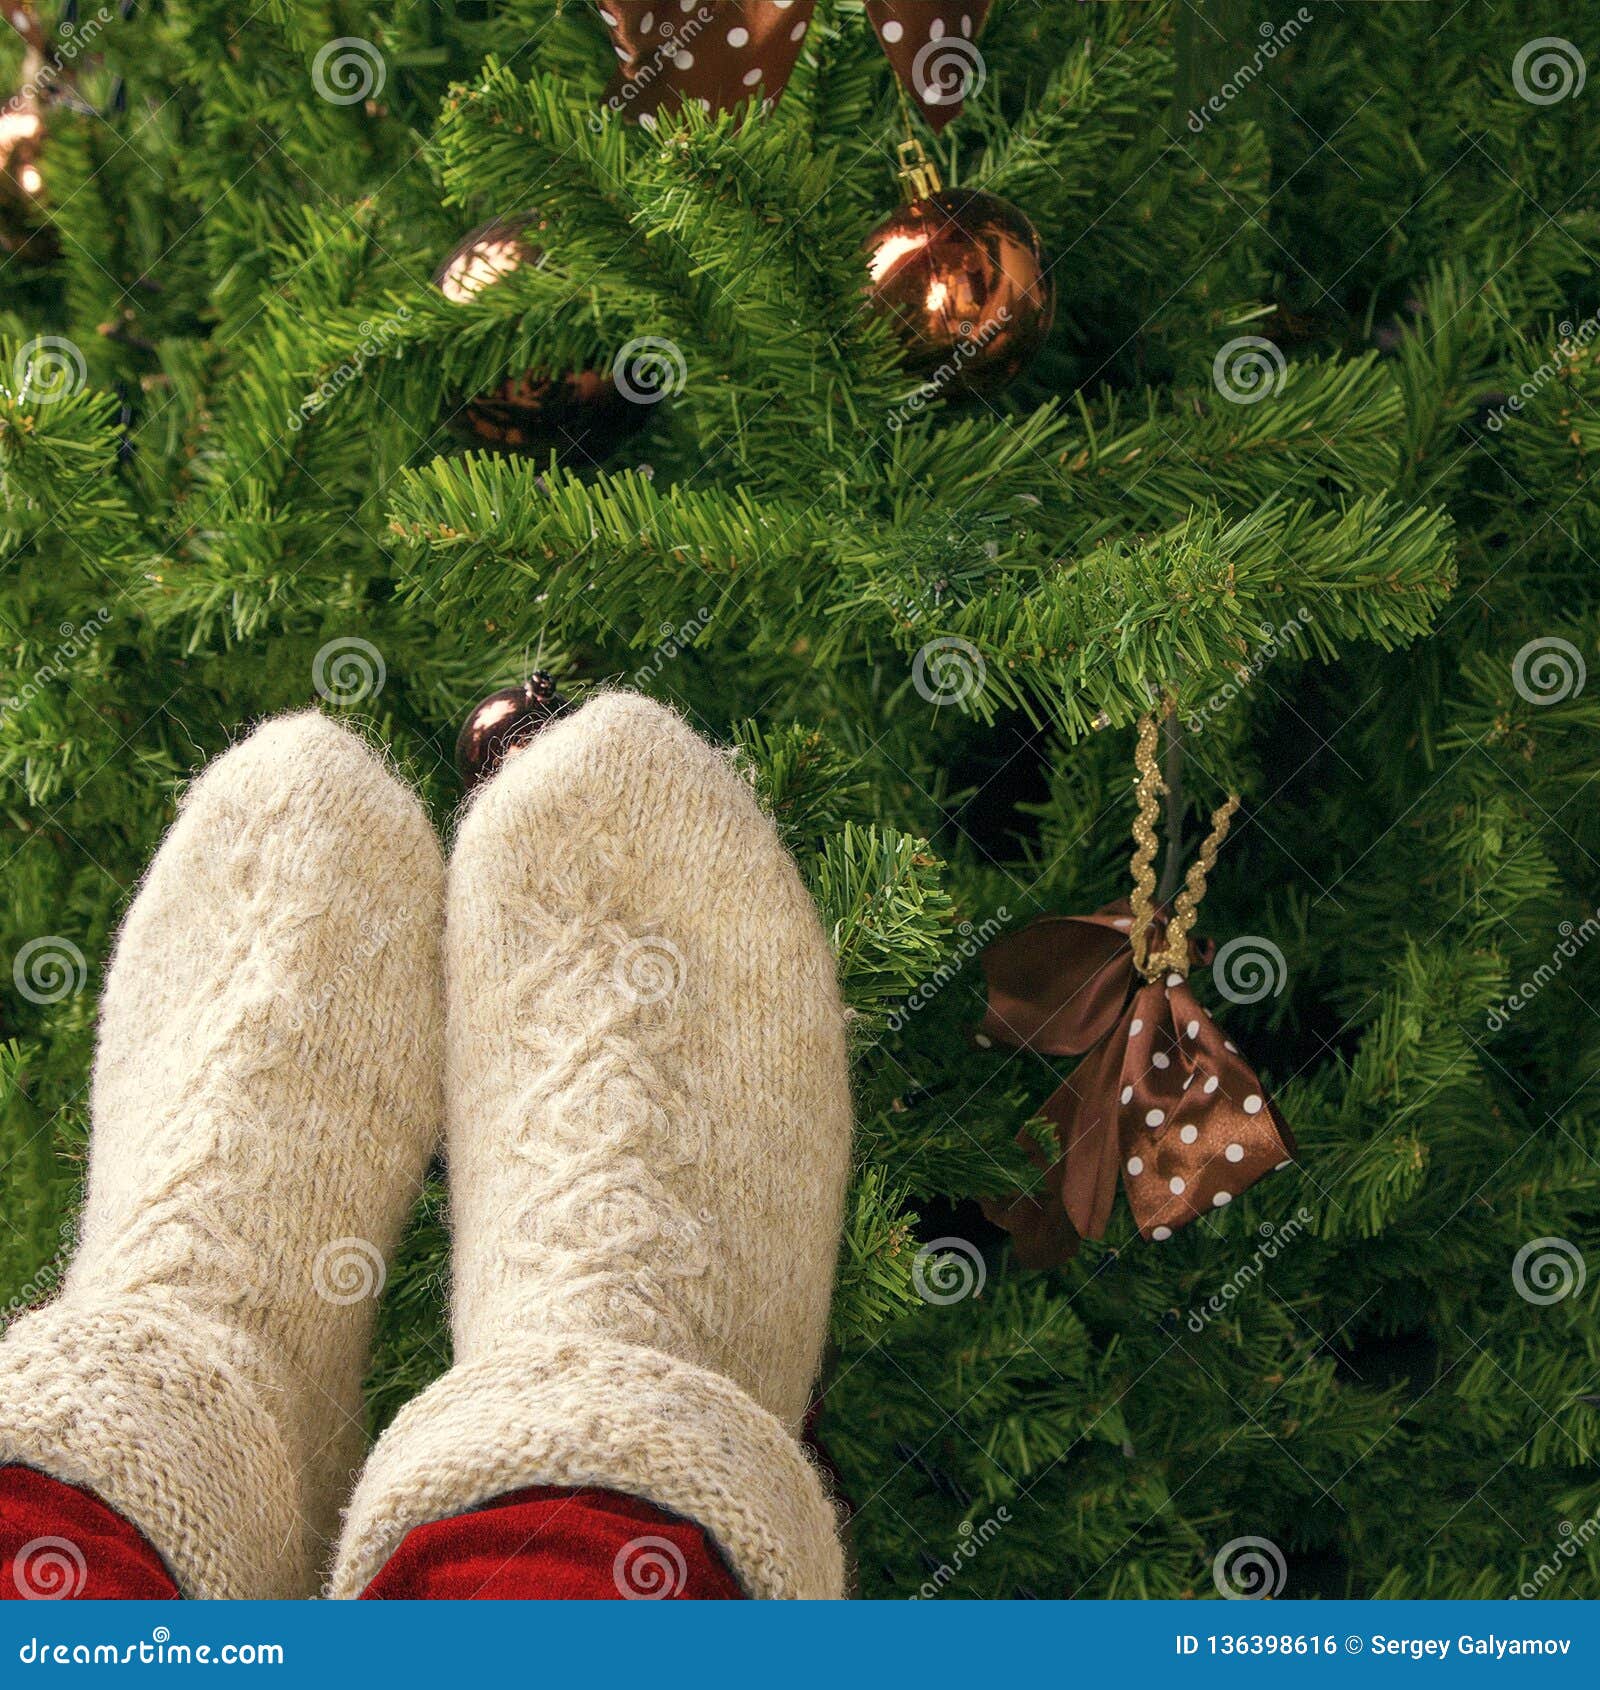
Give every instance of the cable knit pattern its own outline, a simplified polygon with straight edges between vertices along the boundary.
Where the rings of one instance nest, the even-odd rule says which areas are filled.
[[[190,1597],[311,1596],[362,1446],[360,1388],[375,1300],[440,1127],[442,861],[420,806],[355,735],[311,713],[269,723],[211,767],[190,791],[128,915],[102,995],[88,1183],[79,1246],[58,1301],[16,1323],[0,1346],[0,1455],[92,1489],[144,1531]]]
[[[529,1484],[597,1484],[645,1498],[704,1524],[753,1595],[838,1596],[843,1572],[832,1509],[796,1438],[821,1359],[848,1165],[850,1118],[844,1019],[830,950],[791,859],[731,764],[658,704],[613,693],[545,731],[484,789],[463,822],[450,869],[446,927],[447,1133],[454,1243],[454,1370],[402,1413],[380,1442],[353,1500],[332,1590],[354,1596],[411,1528]]]

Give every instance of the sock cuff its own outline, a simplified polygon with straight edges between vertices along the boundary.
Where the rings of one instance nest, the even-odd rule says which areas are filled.
[[[0,1463],[19,1463],[92,1492],[140,1531],[162,1558],[186,1598],[277,1598],[306,1596],[315,1585],[314,1543],[299,1505],[299,1486],[277,1423],[263,1404],[261,1388],[246,1371],[245,1341],[152,1294],[122,1298],[70,1295],[14,1323],[0,1346]]]
[[[728,1379],[658,1351],[616,1342],[527,1339],[453,1369],[404,1409],[379,1441],[352,1499],[329,1594],[340,1599],[358,1596],[413,1528],[469,1510],[508,1492],[536,1485],[594,1486],[636,1496],[697,1523],[711,1534],[742,1587],[755,1598],[827,1599],[843,1596],[844,1571],[837,1519],[818,1472],[782,1424]]]

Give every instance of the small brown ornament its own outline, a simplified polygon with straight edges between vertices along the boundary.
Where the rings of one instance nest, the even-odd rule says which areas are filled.
[[[25,42],[18,92],[0,107],[0,252],[32,262],[45,262],[57,255],[55,232],[43,223],[41,214],[47,195],[42,162],[46,138],[45,113],[51,69],[45,53],[45,37],[31,6],[15,0],[6,8],[6,18]]]
[[[1054,289],[1034,225],[1016,208],[999,197],[975,190],[945,190],[915,142],[901,148],[910,200],[874,230],[865,246],[871,304],[894,322],[905,346],[907,366],[943,397],[993,395],[1017,377],[1041,348],[1054,322]]]
[[[553,450],[564,463],[600,462],[648,425],[651,406],[630,401],[606,371],[584,370],[562,375],[530,371],[508,377],[497,386],[458,405],[450,417],[450,427],[468,443],[503,452],[545,457]],[[545,254],[529,237],[544,225],[530,212],[490,220],[464,237],[439,266],[433,281],[448,301],[471,304],[483,291],[524,266],[543,264]]]
[[[792,75],[814,15],[816,0],[598,0],[600,13],[609,31],[620,66],[606,97],[608,106],[648,125],[657,113],[697,102],[708,112],[720,112],[758,95],[770,105],[777,102]]]
[[[567,708],[550,675],[538,671],[524,681],[491,694],[472,710],[459,733],[456,749],[456,765],[468,791],[495,773],[507,756],[522,747]]]

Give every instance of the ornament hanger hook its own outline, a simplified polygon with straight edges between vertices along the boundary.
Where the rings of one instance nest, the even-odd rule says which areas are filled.
[[[937,167],[928,156],[920,140],[912,136],[898,146],[899,173],[907,202],[928,198],[942,191],[943,183]]]

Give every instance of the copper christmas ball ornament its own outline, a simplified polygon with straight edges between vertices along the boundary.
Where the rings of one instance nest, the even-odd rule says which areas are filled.
[[[1054,291],[1036,231],[1024,213],[997,196],[974,190],[938,190],[916,196],[877,227],[866,244],[870,302],[894,321],[905,345],[907,366],[941,395],[952,397],[995,394],[1023,371],[1046,340],[1054,319]]]
[[[507,377],[499,385],[456,406],[449,420],[454,431],[469,443],[497,451],[547,457],[553,449],[563,462],[600,461],[645,427],[650,417],[650,405],[630,401],[606,371],[584,370],[563,375],[529,371]],[[474,302],[484,291],[524,266],[539,267],[546,255],[529,237],[544,225],[531,213],[493,219],[466,235],[438,267],[433,281],[447,300],[464,305]]]
[[[24,106],[0,110],[0,252],[41,263],[55,256],[57,248],[54,230],[43,222],[42,211],[46,194],[41,158],[44,137],[42,116],[38,109]]]
[[[32,262],[45,262],[56,256],[58,248],[54,230],[43,221],[43,208],[47,197],[43,163],[46,139],[45,106],[51,84],[51,70],[46,57],[45,38],[31,7],[17,3],[8,9],[8,21],[24,41],[20,91],[0,107],[0,253]]]
[[[434,284],[451,303],[470,304],[487,288],[528,264],[536,268],[543,262],[543,251],[529,240],[530,232],[542,226],[532,213],[489,220],[467,234],[437,267]]]
[[[459,438],[481,448],[542,458],[554,451],[563,464],[604,461],[649,421],[648,409],[625,399],[609,376],[590,370],[559,377],[543,377],[532,371],[506,380],[493,389],[463,404],[450,420]]]
[[[496,771],[508,755],[519,749],[567,708],[550,675],[537,671],[526,680],[491,694],[474,708],[461,728],[456,747],[456,765],[464,784],[469,790]]]

